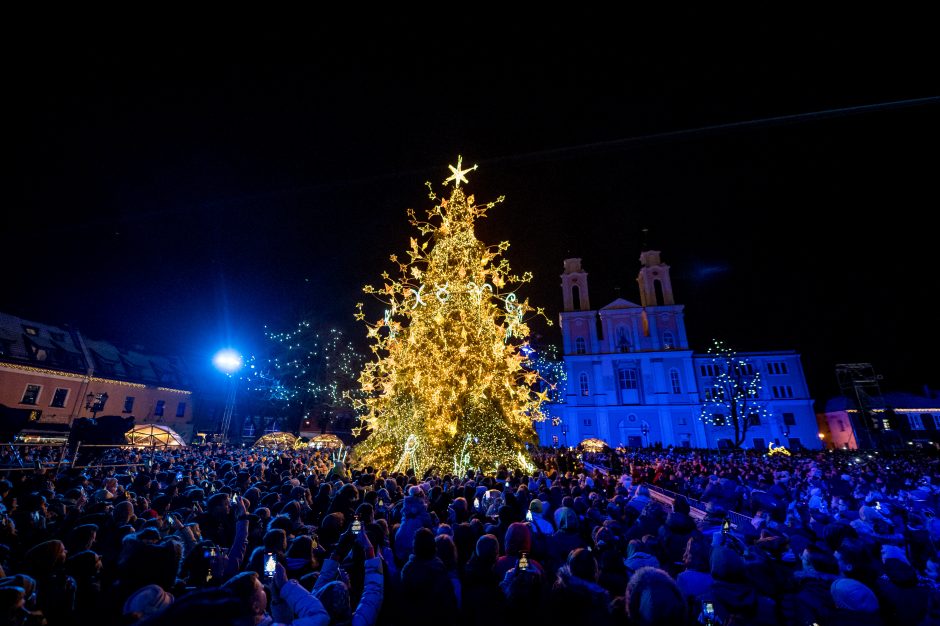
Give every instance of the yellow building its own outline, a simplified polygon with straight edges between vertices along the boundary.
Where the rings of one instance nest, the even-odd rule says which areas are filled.
[[[106,341],[85,338],[78,330],[30,321],[0,312],[0,410],[0,433],[10,434],[37,432],[70,426],[75,418],[107,415],[134,416],[136,424],[161,424],[170,427],[188,442],[193,429],[192,382],[184,362],[178,357],[161,356],[135,349],[123,349]],[[21,424],[20,416],[26,416],[25,425]]]

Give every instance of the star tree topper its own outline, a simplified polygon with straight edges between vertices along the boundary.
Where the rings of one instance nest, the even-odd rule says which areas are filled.
[[[451,180],[455,180],[455,188],[457,188],[461,182],[467,183],[468,181],[464,174],[476,170],[478,166],[475,165],[467,169],[461,169],[462,165],[462,156],[458,154],[458,159],[456,167],[452,165],[448,165],[448,167],[453,174],[444,181],[445,186]]]

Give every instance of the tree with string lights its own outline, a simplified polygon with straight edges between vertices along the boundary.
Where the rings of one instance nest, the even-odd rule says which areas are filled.
[[[545,419],[540,409],[549,392],[537,389],[538,371],[526,367],[529,330],[526,321],[531,314],[545,314],[517,296],[515,289],[532,279],[531,273],[513,274],[503,254],[509,246],[507,241],[491,247],[475,238],[474,223],[504,199],[480,205],[460,187],[474,168],[463,169],[460,157],[445,185],[452,183],[448,199],[438,198],[431,185],[429,196],[434,205],[421,220],[409,209],[409,221],[420,233],[411,239],[405,259],[392,254],[395,276],[384,271],[381,286],[366,285],[364,291],[377,297],[385,308],[382,318],[366,324],[374,359],[365,365],[360,380],[363,397],[357,401],[362,432],[369,436],[354,451],[361,462],[380,467],[463,473],[468,469],[532,468],[526,446],[538,443],[532,422]],[[362,302],[356,318],[366,320]]]
[[[302,423],[309,428],[315,420],[322,429],[329,423],[337,409],[352,407],[353,399],[359,392],[358,377],[365,360],[340,329],[321,331],[308,321],[301,321],[293,330],[281,332],[266,331],[265,336],[271,346],[267,357],[252,356],[247,360],[242,378],[247,392],[246,402],[252,410],[284,420],[282,429],[296,432]]]
[[[760,373],[748,359],[740,357],[737,352],[729,348],[722,341],[714,340],[708,351],[711,358],[706,367],[711,380],[703,384],[705,397],[700,418],[706,427],[721,433],[730,433],[733,447],[737,449],[744,443],[750,427],[759,425],[770,418],[770,414],[765,405],[759,398],[762,383]]]

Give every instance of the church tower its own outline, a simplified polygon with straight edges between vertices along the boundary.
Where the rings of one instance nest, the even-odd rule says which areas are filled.
[[[567,312],[576,311],[586,311],[590,310],[587,280],[587,273],[582,270],[580,258],[564,259],[564,272],[561,276],[563,293],[563,311]]]
[[[642,252],[640,256],[641,268],[638,275],[637,281],[639,285],[641,302],[642,307],[668,306],[675,304],[671,283],[668,265],[662,263],[659,251],[648,250]]]

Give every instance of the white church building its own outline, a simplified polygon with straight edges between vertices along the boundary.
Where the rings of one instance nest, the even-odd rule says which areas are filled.
[[[677,447],[710,448],[730,446],[732,427],[708,425],[700,418],[716,373],[710,355],[692,350],[686,335],[683,306],[675,302],[668,265],[662,262],[659,250],[641,252],[638,278],[640,304],[619,298],[598,309],[591,309],[587,274],[578,258],[565,259],[562,280],[563,310],[559,315],[564,363],[567,379],[563,402],[545,405],[547,415],[561,419],[535,423],[541,445],[575,446],[587,438],[600,438],[613,447],[673,446]],[[740,352],[736,353],[760,374],[761,386],[757,399],[767,410],[763,417],[754,416],[741,447],[767,450],[768,445],[813,448],[821,448],[814,409],[798,354],[792,351]]]

